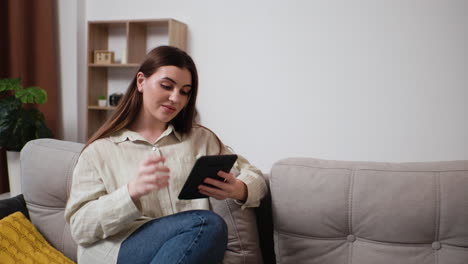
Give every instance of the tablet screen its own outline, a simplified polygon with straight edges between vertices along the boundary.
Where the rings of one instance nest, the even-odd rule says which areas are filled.
[[[207,198],[207,196],[202,194],[198,192],[198,185],[203,184],[203,180],[207,177],[223,181],[224,179],[218,176],[217,173],[221,170],[225,172],[229,173],[232,167],[237,159],[237,155],[214,155],[212,156],[203,156],[197,159],[178,197],[179,199],[183,200],[192,199]]]

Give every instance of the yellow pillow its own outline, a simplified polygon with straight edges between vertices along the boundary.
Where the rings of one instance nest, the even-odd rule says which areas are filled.
[[[51,246],[24,215],[20,212],[16,212],[0,220],[0,263],[75,263]]]

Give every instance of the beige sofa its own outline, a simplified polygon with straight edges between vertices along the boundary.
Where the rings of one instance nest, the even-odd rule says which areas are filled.
[[[240,210],[236,204],[230,201],[212,201],[213,210],[222,215],[228,224],[230,249],[226,256],[226,263],[272,263],[354,263],[365,264],[370,263],[468,264],[468,161],[413,163],[387,163],[330,161],[307,158],[291,158],[276,162],[267,176],[271,196],[266,197],[261,207],[255,210]],[[71,238],[68,224],[64,221],[63,212],[70,189],[72,172],[83,144],[49,139],[30,141],[21,152],[22,187],[31,221],[53,246],[72,259],[76,261],[76,246]]]

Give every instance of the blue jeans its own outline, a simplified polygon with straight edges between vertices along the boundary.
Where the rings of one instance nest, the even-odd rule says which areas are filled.
[[[222,218],[213,212],[206,210],[192,210],[152,220],[144,224],[126,239],[121,245],[118,256],[117,264],[162,263],[166,264],[177,263],[221,263],[227,246],[227,228],[226,224]]]

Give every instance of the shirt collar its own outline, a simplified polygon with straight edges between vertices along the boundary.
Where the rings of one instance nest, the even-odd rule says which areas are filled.
[[[128,140],[133,142],[136,141],[144,141],[148,142],[146,139],[138,133],[127,128],[125,128],[116,132],[112,135],[110,136],[110,140],[115,143],[121,143]],[[182,140],[182,135],[177,131],[175,129],[172,124],[169,124],[168,127],[161,135],[156,141],[156,142],[169,135],[172,133],[174,134],[176,138],[180,141]],[[150,142],[149,142],[149,143],[154,144]]]

